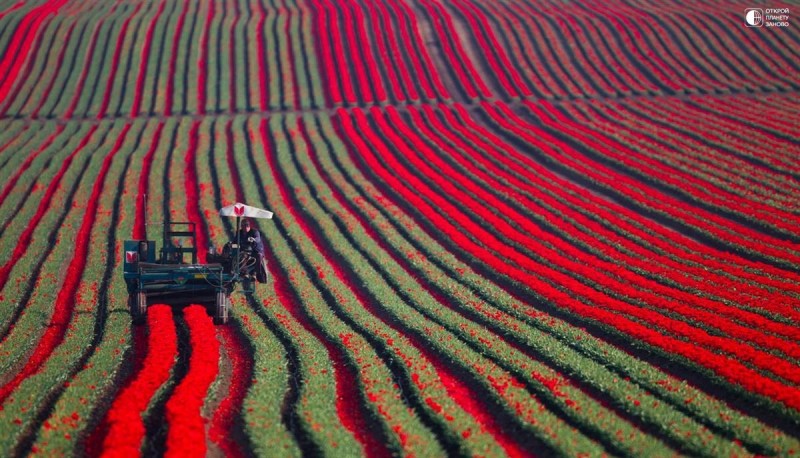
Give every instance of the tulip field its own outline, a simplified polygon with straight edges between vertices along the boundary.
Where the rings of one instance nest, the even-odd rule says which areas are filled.
[[[792,16],[799,4],[612,0],[0,0],[0,456],[632,456],[800,456],[800,32]],[[235,293],[229,324],[215,326],[204,304],[151,304],[143,325],[133,325],[123,273],[123,240],[155,239],[164,220],[196,222],[200,261],[235,235],[235,224],[218,210],[236,201],[275,212],[272,220],[253,220],[264,235],[270,281],[251,294]],[[747,27],[744,11],[752,6],[787,10],[789,27]]]

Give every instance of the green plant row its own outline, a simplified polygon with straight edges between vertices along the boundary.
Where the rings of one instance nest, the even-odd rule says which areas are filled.
[[[239,326],[252,348],[253,366],[253,379],[243,404],[241,414],[245,424],[244,432],[249,438],[257,455],[266,456],[277,453],[283,456],[302,456],[296,440],[282,422],[282,406],[291,379],[288,370],[286,352],[277,336],[266,326],[245,300],[234,300],[233,325]],[[266,308],[275,307],[269,303]]]
[[[19,81],[19,97],[9,102],[8,113],[19,115],[58,116],[73,108],[69,115],[83,117],[97,116],[107,91],[110,103],[105,111],[107,116],[123,116],[129,114],[133,105],[139,74],[146,65],[142,88],[140,113],[165,112],[171,99],[171,113],[198,113],[198,91],[205,90],[207,111],[250,110],[259,107],[260,79],[266,79],[268,107],[274,109],[295,108],[296,102],[303,108],[323,107],[321,83],[314,50],[311,13],[303,3],[266,1],[263,28],[258,30],[261,7],[255,4],[244,4],[237,0],[236,5],[210,2],[166,3],[162,12],[158,13],[161,1],[144,2],[140,5],[107,3],[91,9],[81,6],[68,7],[71,14],[58,15],[46,21],[39,33],[51,45],[39,50],[31,64],[35,77]],[[208,50],[198,46],[205,32],[205,16],[213,3],[215,14],[208,31]],[[202,52],[206,52],[206,88],[198,88],[200,70],[198,64]],[[262,38],[266,68],[259,69],[259,46],[252,37]],[[154,23],[148,56],[141,55],[150,24]],[[23,9],[19,9],[3,21],[10,25]],[[0,35],[0,50],[11,36],[8,32]],[[186,11],[181,30],[176,30],[185,7]],[[114,56],[118,44],[122,51],[115,65]],[[234,52],[230,53],[231,28],[233,28]],[[236,88],[235,100],[230,100],[232,83]],[[178,42],[173,56],[172,43],[176,38]],[[172,94],[166,95],[172,79]],[[247,61],[247,69],[237,64]],[[239,15],[234,28],[233,15]],[[168,71],[174,61],[174,72]],[[113,81],[107,80],[113,70]],[[120,35],[126,22],[125,34]]]
[[[29,89],[23,85],[24,92],[30,90],[33,95],[29,104],[24,107],[20,107],[10,112],[28,115],[36,115],[47,118],[57,116],[67,111],[74,98],[80,95],[77,90],[78,84],[82,81],[81,77],[91,37],[99,27],[99,22],[109,13],[111,4],[86,13],[62,19],[62,27],[66,27],[70,23],[75,23],[72,35],[68,41],[55,41],[62,46],[53,46],[51,53],[61,52],[58,48],[67,47],[63,51],[63,62],[61,66],[53,65],[56,61],[48,59],[37,61],[37,66],[41,66],[43,73],[46,77],[41,80],[38,87]],[[46,85],[51,83],[47,80],[52,81],[52,90],[48,93],[44,92]],[[34,109],[34,105],[41,105],[37,113]]]
[[[530,201],[519,201],[506,195],[506,189],[514,190],[515,186],[490,170],[483,170],[490,177],[509,188],[494,190],[495,185],[490,185],[462,167],[459,171],[476,183],[481,183],[487,190],[491,190],[495,196],[552,233],[569,242],[582,250],[609,262],[620,263],[619,255],[611,255],[613,249],[638,260],[642,256],[641,251],[635,251],[602,235],[592,228],[579,222],[550,205],[535,193],[520,189],[520,194]],[[695,287],[685,285],[674,278],[676,272],[687,273],[679,267],[660,261],[657,255],[647,261],[647,269],[621,261],[629,269],[640,275],[670,287],[683,290],[695,296],[711,299],[718,302],[725,300],[732,302],[731,297],[719,298],[720,293],[709,293],[708,289],[700,290]],[[479,168],[483,168],[482,164],[472,158],[471,154],[480,154],[481,148],[469,139],[461,138],[463,142],[471,148],[470,154],[455,148],[454,152],[463,156]],[[537,191],[563,203],[563,199],[546,189],[518,176],[523,182],[531,184]],[[697,275],[691,275],[695,285],[702,283],[707,284],[711,279]],[[641,246],[648,246],[645,242],[629,236],[623,230],[617,229],[623,237],[628,237]],[[455,133],[459,131],[459,127],[452,124],[442,124],[440,128],[449,130]],[[588,217],[590,209],[583,209],[576,205],[573,208]],[[528,208],[528,202],[534,202],[545,210]],[[575,229],[585,233],[582,237],[570,232]],[[448,143],[448,149],[456,146]],[[497,164],[501,170],[504,164]],[[431,125],[436,130],[438,125]],[[564,222],[555,223],[560,220]]]
[[[113,58],[116,44],[123,22],[133,13],[133,5],[126,5],[129,7],[119,7],[108,15],[103,15],[104,19],[101,23],[96,23],[94,27],[98,27],[96,44],[91,55],[87,55],[91,49],[87,45],[86,52],[78,54],[77,66],[83,71],[85,65],[88,70],[82,90],[78,93],[76,86],[64,94],[72,94],[77,100],[75,107],[74,116],[90,116],[97,113],[97,109],[101,103],[106,89],[109,70],[112,66]],[[69,79],[78,83],[80,79],[81,71]],[[68,106],[73,100],[67,100]]]
[[[339,305],[355,323],[354,329],[380,339],[381,353],[400,357],[405,364],[399,366],[402,372],[393,369],[394,377],[403,379],[415,395],[417,407],[425,410],[424,414],[449,436],[449,441],[461,443],[463,454],[500,453],[497,445],[491,437],[481,430],[481,426],[451,399],[438,376],[435,368],[404,334],[395,330],[391,321],[387,323],[366,308],[371,307],[378,309],[403,300],[390,288],[381,289],[381,279],[373,274],[363,260],[353,261],[362,277],[349,279],[356,285],[363,285],[374,295],[360,300],[354,293],[328,279],[337,278],[336,270],[326,265],[332,261],[339,264],[338,259],[327,259],[314,251],[311,260],[319,272],[323,284],[330,284]],[[327,195],[328,191],[319,188],[319,183],[312,183],[312,187],[298,174],[298,167],[308,171],[310,164],[301,158],[308,158],[308,147],[296,126],[297,118],[293,116],[286,116],[279,125],[275,120],[271,126],[271,132],[276,141],[276,151],[281,172],[285,176],[298,199],[303,202],[306,215],[300,216],[305,219],[315,218],[317,224],[325,224],[324,213],[341,210],[337,208],[320,208],[315,201],[314,195]],[[346,243],[336,231],[322,230],[327,243],[340,244]],[[380,297],[380,304],[366,304],[361,301],[372,301]],[[471,431],[467,437],[462,436],[465,431]],[[340,255],[351,257],[352,253]],[[350,264],[349,260],[344,260],[344,264]],[[284,143],[284,139],[292,143]]]
[[[60,137],[62,143],[79,126],[73,125],[71,131],[65,133],[52,123],[46,123],[39,126],[32,127],[15,137],[10,135],[6,142],[7,146],[0,154],[1,165],[0,170],[0,179],[3,184],[0,188],[0,192],[7,193],[0,204],[0,227],[4,228],[3,233],[9,230],[10,225],[18,226],[29,221],[17,218],[20,212],[36,213],[36,205],[30,204],[32,195],[38,192],[43,194],[47,181],[37,182],[36,178],[42,174],[48,162],[52,163],[52,155],[58,153],[60,149],[52,147]],[[6,262],[12,252],[4,249],[0,257],[0,262]],[[27,165],[27,170],[19,170]],[[48,140],[53,141],[47,147]],[[16,181],[11,185],[16,176]],[[10,127],[9,131],[15,130]]]
[[[0,133],[0,178],[5,183],[4,188],[8,186],[10,176],[15,175],[18,171],[18,167],[37,149],[33,142],[39,139],[39,141],[47,137],[45,135],[46,126],[40,126],[32,129],[26,123],[19,121],[11,121],[7,125],[2,133]],[[28,155],[12,155],[9,151],[19,151],[21,150],[28,151]],[[52,132],[53,125],[49,124],[47,131]],[[5,167],[10,164],[11,166]]]
[[[290,33],[293,39],[293,53],[295,61],[294,68],[298,79],[300,108],[322,108],[325,104],[322,87],[321,74],[316,58],[316,53],[313,41],[316,33],[312,27],[312,14],[305,2],[295,2],[295,8],[291,17],[291,26]]]
[[[741,438],[747,443],[774,450],[789,450],[796,446],[795,440],[749,417],[737,413],[717,400],[614,347],[595,338],[584,330],[522,304],[500,288],[481,277],[422,231],[415,221],[385,199],[373,185],[358,173],[358,169],[345,152],[330,124],[324,117],[316,119],[321,133],[334,144],[335,156],[331,157],[324,148],[314,148],[326,175],[331,178],[347,199],[398,254],[407,256],[414,272],[434,284],[450,298],[453,304],[463,304],[461,314],[483,316],[483,323],[494,323],[501,335],[532,349],[557,370],[612,398],[615,405],[648,422],[659,432],[678,440],[685,432],[699,431],[688,443],[699,450],[707,449],[709,442],[720,441],[694,421],[718,431],[721,438],[728,435]],[[675,424],[687,426],[673,430]],[[772,442],[772,437],[781,437],[780,441]],[[718,446],[726,447],[724,439]]]
[[[84,274],[84,280],[80,288],[81,301],[76,312],[94,320],[85,319],[81,328],[86,335],[99,330],[102,335],[84,365],[65,383],[65,387],[44,423],[40,426],[32,449],[45,456],[82,454],[83,447],[79,439],[86,440],[119,388],[123,375],[127,373],[126,362],[131,357],[132,345],[131,321],[127,301],[127,289],[121,275],[122,253],[117,249],[109,253],[108,246],[117,247],[131,233],[134,221],[132,200],[136,194],[132,189],[120,187],[118,183],[136,183],[139,170],[137,165],[148,146],[145,140],[137,142],[133,139],[140,135],[144,140],[154,133],[155,123],[134,122],[128,134],[129,141],[118,151],[108,175],[102,197],[100,210],[92,235],[90,256],[92,260]],[[110,259],[113,259],[110,276],[104,269]],[[96,337],[89,334],[82,339]],[[114,208],[118,212],[114,219]],[[112,233],[107,228],[114,228]],[[102,290],[107,275],[107,282]]]
[[[36,427],[47,428],[66,426],[67,431],[61,436],[67,440],[77,439],[73,434],[81,428],[69,426],[80,421],[80,413],[74,411],[62,417],[53,417],[56,424],[47,422],[40,425],[35,422],[45,411],[60,391],[69,385],[72,373],[82,369],[90,369],[90,363],[83,368],[77,367],[81,357],[89,352],[94,338],[95,324],[100,306],[101,283],[104,276],[107,256],[115,256],[107,251],[111,213],[116,195],[123,190],[116,185],[126,158],[119,156],[114,157],[115,167],[111,169],[104,184],[114,190],[102,194],[90,236],[89,253],[98,262],[89,262],[82,274],[74,311],[70,316],[64,337],[38,370],[22,381],[3,404],[1,425],[4,430],[0,449],[8,451],[17,450],[21,440],[25,439]],[[85,153],[86,163],[74,162],[72,169],[96,176],[106,154],[89,154],[89,150]],[[72,252],[75,239],[62,232],[62,241],[50,256],[65,255]],[[24,316],[37,316],[37,304],[42,307],[43,317],[47,317],[46,309],[52,310],[52,300],[44,304],[29,303]],[[75,201],[86,202],[94,185],[93,181],[84,180]],[[76,207],[71,213],[79,227],[81,219],[85,218],[85,206]],[[100,147],[108,152],[117,138],[113,135],[107,135]],[[88,387],[92,391],[104,382],[111,383],[111,376],[105,379],[101,377]],[[40,318],[30,325],[40,329],[46,327],[49,320]],[[120,126],[106,125],[97,132],[109,131],[118,134]],[[20,318],[19,327],[27,327],[29,319]],[[88,404],[92,399],[86,391],[84,398]],[[113,341],[124,336],[109,336]],[[22,342],[23,336],[12,336]],[[55,446],[60,449],[64,443]],[[78,182],[82,181],[77,177],[73,177]],[[130,155],[130,146],[126,153]]]
[[[171,47],[174,33],[173,27],[184,3],[167,1],[164,11],[158,19],[154,29],[151,44],[151,51],[147,58],[147,70],[141,95],[142,101],[141,112],[146,114],[151,113],[164,113],[166,79],[174,76],[168,72]]]
[[[144,4],[136,15],[132,16],[127,28],[126,33],[122,40],[120,57],[114,79],[111,83],[110,102],[105,114],[107,116],[125,116],[130,113],[135,95],[136,83],[143,59],[150,56],[142,56],[143,43],[146,36],[146,31],[149,26],[151,17],[155,15],[158,8],[158,2],[150,1]],[[93,109],[92,114],[98,113],[99,109]],[[113,42],[117,46],[116,37]],[[149,53],[153,53],[152,47]]]
[[[52,182],[63,162],[75,148],[88,131],[89,127],[73,124],[58,134],[54,123],[44,123],[39,130],[35,128],[29,133],[33,140],[26,142],[19,142],[8,150],[9,159],[4,170],[8,170],[9,174],[3,177],[4,187],[11,185],[11,178],[19,173],[19,169],[28,160],[30,155],[37,151],[51,135],[57,134],[52,143],[30,162],[27,170],[21,173],[14,186],[0,204],[0,227],[4,227],[3,233],[4,239],[4,249],[0,251],[0,263],[6,263],[10,260],[17,240],[24,232],[28,224],[36,213],[48,187]],[[4,238],[9,235],[9,241]]]
[[[16,142],[22,141],[30,138],[30,134],[36,131],[29,131],[27,135],[22,134],[30,128],[25,122],[13,120],[6,123],[3,132],[0,132],[0,145],[2,145],[2,150],[0,150],[0,163],[5,164],[9,159],[13,159],[13,157],[4,154],[3,151],[5,151],[9,148]]]
[[[313,443],[313,447],[325,453],[342,454],[360,454],[360,446],[340,422],[336,409],[336,381],[334,376],[336,369],[333,365],[323,344],[285,308],[292,306],[281,304],[271,283],[263,301],[256,301],[254,310],[259,320],[274,333],[280,334],[282,342],[289,341],[293,352],[297,355],[297,373],[288,375],[295,383],[298,379],[301,384],[295,387],[299,394],[291,415],[296,421],[295,440],[305,437]],[[250,144],[241,137],[245,134],[245,118],[235,118],[233,130],[236,134],[233,153],[242,191],[246,202],[259,202],[262,191],[260,183],[268,183],[261,169],[252,169],[249,161],[264,157],[259,141],[254,141]],[[311,291],[300,290],[295,284],[304,280],[291,253],[287,253],[288,243],[273,243],[272,235],[280,237],[274,230],[272,221],[260,226],[270,240],[268,249],[280,248],[283,252],[275,255],[283,265],[270,267],[270,269],[281,269],[293,283],[289,288],[295,288],[290,294],[296,294],[300,302],[307,300],[318,300]],[[278,438],[283,443],[287,426],[280,421],[276,422],[268,429],[273,434],[266,434],[263,428],[264,414],[247,411],[247,417],[260,422],[248,426],[247,432],[257,449],[265,450]],[[256,376],[263,375],[272,385],[276,376],[263,372],[266,364],[286,364],[285,358],[276,359],[274,354],[256,353]],[[252,406],[266,395],[265,388],[256,383],[250,390],[244,405]],[[233,186],[229,182],[223,181],[220,186]],[[271,192],[267,184],[267,195],[278,195]],[[278,344],[273,340],[270,344],[274,347]],[[294,300],[283,295],[283,300]],[[286,370],[285,366],[280,368],[281,372]],[[248,312],[251,317],[254,312]]]
[[[559,413],[545,421],[540,413],[537,418],[545,430],[538,433],[543,441],[550,442],[552,447],[561,448],[573,446],[573,439],[580,444],[579,440],[569,438],[572,426],[559,426],[563,417],[583,425],[581,433],[592,431],[601,437],[609,430],[621,430],[627,442],[620,447],[630,447],[628,453],[640,453],[646,449],[653,451],[657,449],[659,441],[649,438],[575,387],[554,370],[526,356],[480,324],[475,323],[452,311],[432,297],[386,254],[371,237],[357,229],[357,225],[352,221],[343,223],[353,230],[353,239],[362,246],[360,251],[373,257],[373,264],[381,266],[388,281],[398,291],[408,291],[406,299],[414,312],[394,312],[399,320],[418,334],[428,335],[431,340],[427,344],[434,348],[439,347],[441,353],[451,355],[453,360],[465,364],[464,370],[475,372],[487,379],[484,383],[487,389],[499,392],[500,401],[512,406],[520,406],[519,401],[508,394],[515,386],[512,380],[522,382],[535,396],[548,402],[548,414]],[[474,301],[464,303],[461,307],[465,310],[480,302]],[[327,233],[333,241],[337,238],[335,229],[331,228]],[[588,449],[596,449],[598,444],[586,443],[582,446]],[[507,381],[501,384],[492,383],[493,378]],[[549,431],[564,428],[560,433],[551,435]],[[616,438],[608,437],[605,443],[614,443]],[[372,286],[376,281],[364,281],[366,285]],[[323,149],[318,144],[314,151],[318,153]],[[450,302],[451,308],[460,304]],[[523,413],[521,420],[529,421]],[[552,384],[558,385],[558,389],[553,389]],[[351,256],[342,254],[347,259]]]
[[[253,156],[259,172],[259,182],[265,186],[266,201],[261,204],[275,212],[275,223],[262,226],[269,242],[269,249],[273,250],[280,265],[271,267],[283,272],[282,279],[287,277],[301,310],[266,310],[271,313],[281,313],[286,318],[303,317],[321,334],[319,338],[330,342],[360,377],[352,383],[358,383],[361,399],[369,413],[368,422],[376,424],[386,437],[385,441],[390,449],[412,453],[432,453],[440,447],[433,435],[403,400],[398,388],[393,382],[393,374],[366,338],[344,322],[341,314],[354,306],[353,294],[344,289],[329,266],[325,266],[317,250],[306,237],[298,221],[293,219],[276,181],[281,176],[272,168],[275,160],[267,160],[267,156],[274,156],[288,139],[273,138],[271,126],[264,125],[266,137],[262,137],[260,124],[256,118],[247,125],[252,138],[259,139],[253,143]],[[303,264],[310,264],[327,270],[326,280],[321,291],[315,278],[318,274],[304,270]],[[317,407],[303,401],[302,405],[307,406],[311,414],[318,416]],[[333,304],[321,294],[326,292],[336,298]],[[299,345],[308,345],[307,340],[292,338]],[[329,357],[326,352],[317,356],[325,359]],[[340,411],[337,415],[349,415]]]
[[[3,292],[3,338],[0,343],[0,374],[15,374],[14,367],[24,363],[25,357],[36,345],[39,337],[44,331],[54,308],[53,304],[64,279],[73,249],[74,237],[80,227],[81,211],[73,202],[85,202],[91,192],[91,184],[80,179],[99,167],[99,163],[92,160],[91,153],[99,148],[108,141],[107,136],[110,126],[104,126],[96,131],[84,130],[64,152],[65,157],[71,154],[89,134],[90,140],[82,150],[77,153],[58,186],[59,190],[52,197],[39,221],[32,221],[35,212],[27,218],[25,213],[17,216],[23,218],[21,232],[29,224],[37,225],[30,242],[21,258],[14,264]],[[3,239],[17,243],[17,238],[6,233]],[[62,168],[65,163],[58,162],[55,168]],[[71,200],[69,194],[73,189],[76,193]],[[49,238],[55,233],[55,245]],[[40,262],[42,266],[37,276],[37,266]],[[16,316],[16,320],[11,328],[11,319]],[[15,247],[10,247],[9,256],[13,252]],[[61,217],[63,222],[58,226]]]

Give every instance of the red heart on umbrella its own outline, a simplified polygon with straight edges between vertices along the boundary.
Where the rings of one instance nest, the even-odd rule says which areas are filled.
[[[244,213],[244,207],[242,206],[235,206],[234,208],[234,212],[236,216],[242,216]]]

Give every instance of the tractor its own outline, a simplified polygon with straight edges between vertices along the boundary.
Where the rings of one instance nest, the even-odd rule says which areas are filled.
[[[209,306],[216,324],[227,324],[230,314],[231,302],[230,297],[240,283],[242,292],[252,295],[256,283],[268,283],[269,277],[266,262],[247,241],[240,240],[240,229],[242,218],[272,218],[272,212],[237,203],[220,209],[220,216],[236,217],[236,236],[220,250],[213,248],[209,249],[205,265],[197,262],[196,223],[163,221],[161,248],[157,250],[156,241],[148,240],[145,233],[145,240],[127,240],[123,242],[124,260],[124,277],[128,291],[128,301],[134,323],[142,325],[145,321],[148,305],[158,303],[173,305],[203,304]]]

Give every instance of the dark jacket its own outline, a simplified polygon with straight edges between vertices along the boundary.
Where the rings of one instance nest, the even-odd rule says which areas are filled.
[[[248,231],[241,229],[240,232],[240,242],[243,248],[253,248],[263,257],[265,253],[263,241],[260,235],[260,231],[256,229],[252,228]]]

